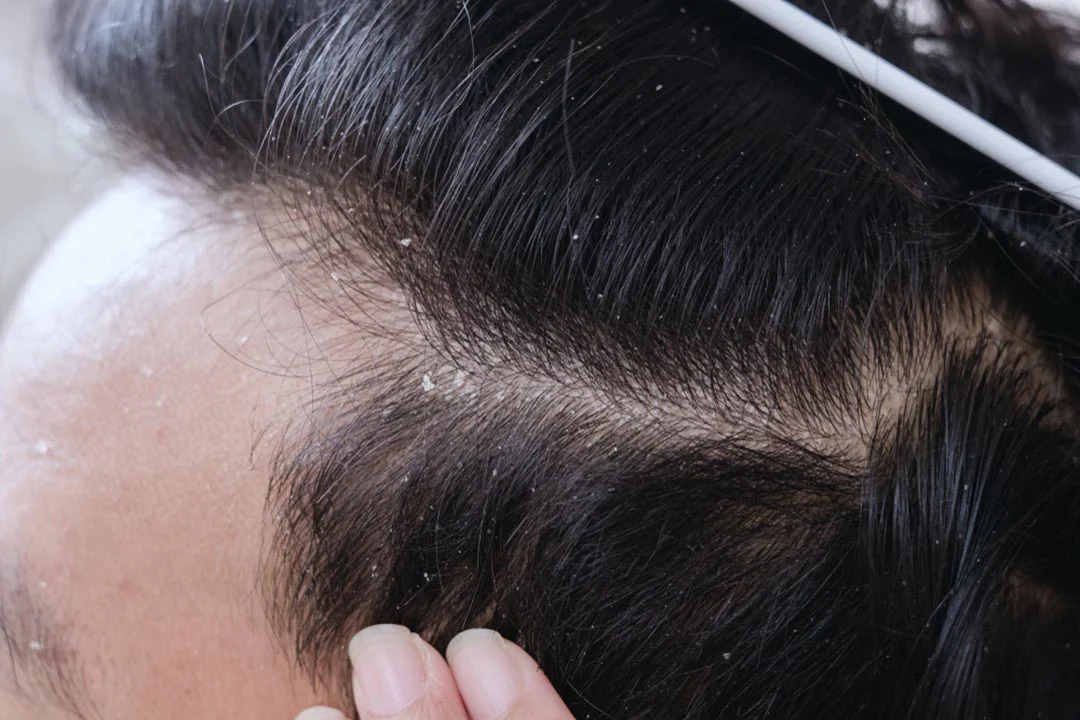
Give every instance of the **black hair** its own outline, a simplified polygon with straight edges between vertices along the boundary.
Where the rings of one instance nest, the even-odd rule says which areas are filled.
[[[324,395],[331,428],[302,437],[279,458],[269,504],[275,541],[267,559],[266,606],[300,662],[320,679],[339,683],[347,636],[368,622],[405,622],[439,645],[470,624],[493,626],[534,654],[578,717],[960,718],[1071,717],[1080,703],[1080,494],[1076,428],[1078,330],[1074,215],[725,2],[526,0],[233,0],[229,2],[60,0],[55,18],[55,52],[67,81],[129,153],[229,197],[285,206],[303,219],[307,285],[337,281],[355,301],[350,322],[372,331],[368,308],[399,292],[409,316],[378,327],[396,349],[380,362],[358,361],[351,377]],[[1017,4],[979,0],[928,3],[939,17],[931,29],[912,28],[904,6],[837,0],[810,8],[1061,162],[1077,168],[1079,85],[1068,24]]]

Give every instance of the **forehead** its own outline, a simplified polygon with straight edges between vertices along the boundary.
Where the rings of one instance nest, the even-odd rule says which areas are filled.
[[[254,440],[302,397],[303,372],[271,374],[260,368],[294,344],[288,329],[296,312],[254,227],[240,222],[224,227],[204,220],[168,192],[143,181],[132,181],[108,195],[71,228],[32,280],[7,326],[0,355],[0,567],[25,579],[55,613],[53,636],[77,653],[95,705],[108,718],[220,716],[224,707],[251,707],[265,718],[303,695],[265,625],[254,588],[264,525],[263,502],[268,482],[267,459]],[[15,711],[14,700],[0,693],[0,716]]]

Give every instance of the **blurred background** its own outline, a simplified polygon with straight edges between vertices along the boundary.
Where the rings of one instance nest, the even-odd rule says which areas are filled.
[[[89,154],[88,129],[62,108],[58,90],[46,57],[43,35],[46,0],[0,0],[0,316],[6,311],[17,289],[47,244],[102,187],[105,179],[104,163]]]

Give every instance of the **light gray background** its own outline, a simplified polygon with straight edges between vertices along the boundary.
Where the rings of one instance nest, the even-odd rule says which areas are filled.
[[[63,108],[44,50],[42,32],[46,0],[0,0],[0,315],[6,310],[17,288],[46,245],[101,188],[105,179],[104,163],[90,156],[89,130],[75,120],[71,110]]]

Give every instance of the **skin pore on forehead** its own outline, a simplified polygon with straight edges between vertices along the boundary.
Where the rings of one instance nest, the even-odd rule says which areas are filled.
[[[286,419],[302,416],[324,371],[297,299],[255,224],[238,217],[228,221],[194,212],[178,191],[143,178],[129,180],[109,193],[69,229],[28,285],[5,330],[0,358],[0,567],[50,613],[49,631],[39,639],[12,631],[23,652],[10,654],[25,697],[0,682],[0,715],[6,720],[69,718],[41,684],[46,675],[24,672],[35,660],[47,660],[74,679],[84,715],[95,718],[285,718],[322,699],[301,676],[266,622],[256,588],[267,523],[264,512],[270,461]]]

